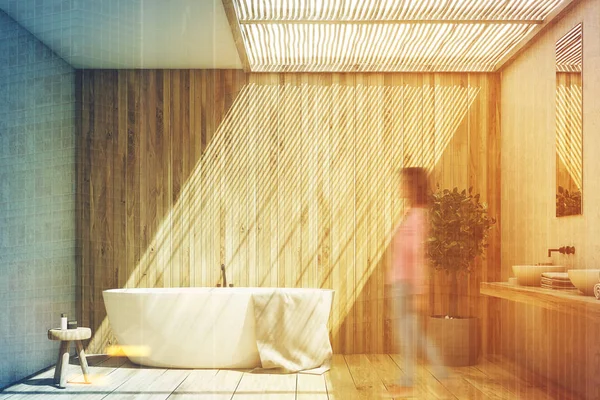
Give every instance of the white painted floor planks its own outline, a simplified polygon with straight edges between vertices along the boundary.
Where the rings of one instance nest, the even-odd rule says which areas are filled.
[[[333,369],[322,375],[296,374],[255,373],[245,370],[191,370],[148,368],[135,365],[123,358],[90,357],[90,373],[92,384],[85,384],[76,360],[71,361],[67,389],[59,389],[52,386],[54,367],[0,392],[0,400],[56,400],[60,399],[89,400],[104,399],[163,400],[326,400],[378,399],[387,392],[402,374],[402,360],[399,355],[370,355],[334,355],[331,365]],[[451,369],[451,378],[441,381],[435,376],[431,369],[423,365],[417,366],[417,384],[413,393],[403,398],[469,400],[490,399],[509,400],[526,398],[534,400],[558,398],[572,400],[580,399],[564,389],[549,385],[547,381],[532,382],[532,374],[520,373],[519,367],[500,358],[483,359],[477,366]]]

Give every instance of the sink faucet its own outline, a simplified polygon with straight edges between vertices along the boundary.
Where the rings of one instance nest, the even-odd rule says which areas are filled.
[[[548,257],[551,257],[551,253],[556,251],[562,254],[575,254],[575,247],[573,246],[564,246],[557,249],[548,249]]]
[[[221,272],[223,284],[223,287],[227,287],[227,280],[226,275],[225,266],[223,263],[221,266]]]

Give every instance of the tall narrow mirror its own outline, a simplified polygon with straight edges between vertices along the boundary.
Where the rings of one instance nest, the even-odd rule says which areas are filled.
[[[582,79],[583,57],[583,33],[582,24],[578,24],[561,38],[556,44],[556,186],[556,217],[582,214],[583,179],[583,118]]]

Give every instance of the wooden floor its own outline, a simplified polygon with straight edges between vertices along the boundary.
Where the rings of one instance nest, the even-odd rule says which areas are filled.
[[[402,374],[400,357],[396,355],[335,355],[331,370],[323,375],[293,374],[268,374],[237,370],[186,370],[145,368],[136,366],[124,358],[100,356],[89,357],[92,384],[85,384],[76,360],[72,361],[70,367],[69,383],[65,390],[52,387],[54,367],[0,392],[0,399],[130,399],[217,399],[221,400],[271,399],[276,400],[379,399]],[[411,395],[396,398],[440,399],[580,399],[564,390],[533,376],[512,363],[497,358],[482,360],[477,366],[453,368],[451,377],[440,382],[426,366],[418,366],[416,387]]]

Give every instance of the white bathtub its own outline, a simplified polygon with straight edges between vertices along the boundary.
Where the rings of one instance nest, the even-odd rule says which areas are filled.
[[[182,368],[252,368],[261,366],[255,333],[255,322],[252,293],[266,294],[276,291],[294,293],[300,291],[320,296],[330,311],[334,291],[325,289],[272,288],[200,288],[145,288],[104,290],[103,295],[110,325],[117,340],[130,360],[136,364],[159,367]],[[146,355],[138,353],[140,348],[149,350]]]

